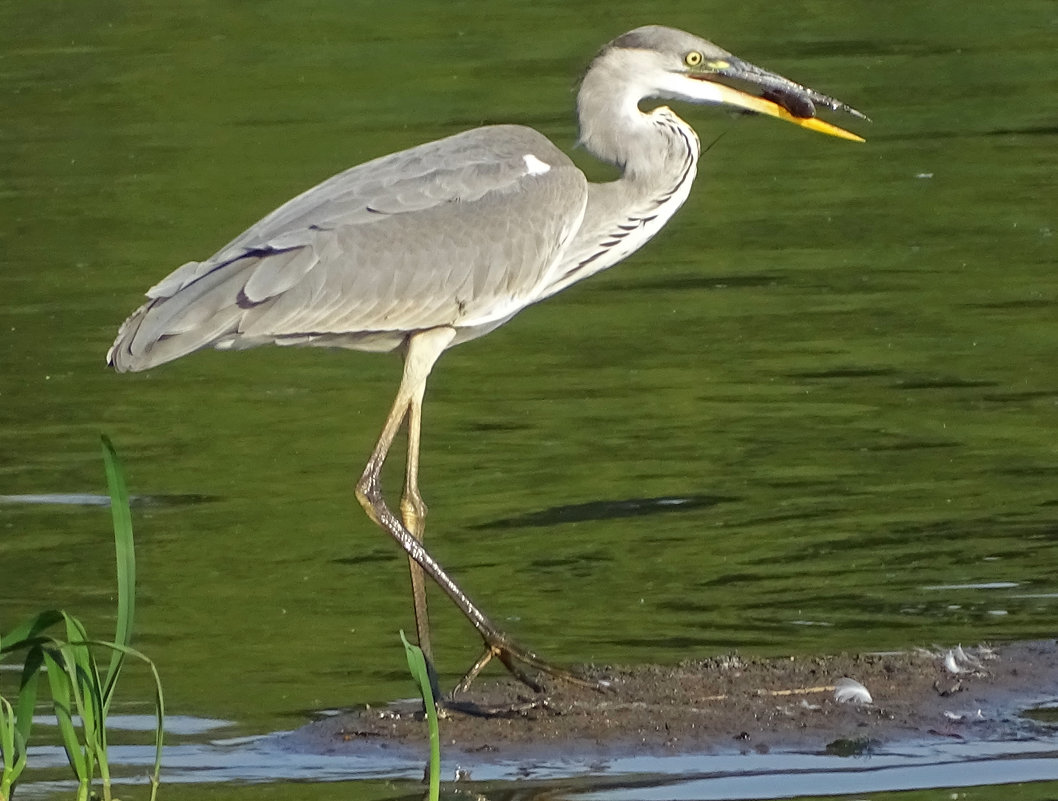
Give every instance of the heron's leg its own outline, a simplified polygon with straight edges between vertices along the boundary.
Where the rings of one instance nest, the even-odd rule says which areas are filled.
[[[401,512],[405,529],[418,541],[422,540],[426,508],[419,495],[417,485],[419,431],[421,423],[421,403],[425,388],[425,380],[440,354],[452,337],[438,336],[433,348],[424,353],[422,342],[429,346],[432,340],[421,335],[411,338],[405,360],[404,373],[398,392],[379,438],[356,488],[357,497],[367,514],[375,523],[388,530],[380,518],[379,507],[385,508],[381,493],[381,472],[393,442],[403,423],[408,421],[408,454],[405,490],[401,502]],[[413,600],[418,643],[428,660],[432,658],[426,602],[424,573],[418,563],[409,555]]]
[[[419,492],[418,477],[422,400],[425,383],[421,383],[419,392],[411,398],[406,415],[407,433],[407,452],[405,484],[400,504],[402,522],[407,529],[421,544],[424,536],[427,507]],[[409,564],[418,644],[429,662],[432,658],[432,654],[424,571],[415,559],[409,556]]]
[[[537,691],[543,689],[518,666],[523,665],[578,684],[602,688],[599,684],[585,680],[550,664],[532,652],[518,645],[492,623],[424,547],[421,542],[388,507],[382,494],[380,477],[383,465],[396,435],[413,405],[421,407],[426,381],[434,363],[456,334],[451,328],[436,328],[417,333],[409,338],[402,379],[397,395],[378,442],[356,487],[356,495],[369,517],[392,537],[427,576],[434,580],[464,614],[484,640],[486,652],[460,687],[464,687],[494,655],[520,680]]]

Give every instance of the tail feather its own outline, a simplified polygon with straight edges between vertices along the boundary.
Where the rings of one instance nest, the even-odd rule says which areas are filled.
[[[173,286],[173,295],[154,297],[134,312],[121,326],[116,339],[107,354],[107,363],[120,372],[145,370],[215,344],[217,340],[237,331],[244,310],[239,305],[240,292],[246,280],[247,268],[251,269],[258,259],[245,258],[218,267],[184,286]]]

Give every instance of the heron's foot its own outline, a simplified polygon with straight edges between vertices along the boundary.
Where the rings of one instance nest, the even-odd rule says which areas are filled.
[[[546,710],[550,708],[550,700],[545,696],[538,696],[532,699],[506,704],[482,704],[469,700],[448,698],[438,705],[438,716],[448,717],[448,712],[479,718],[521,718],[536,710]]]
[[[550,663],[528,650],[502,636],[492,641],[486,640],[484,652],[472,666],[453,690],[453,696],[465,692],[477,676],[493,658],[497,658],[516,679],[537,693],[545,692],[545,687],[525,670],[523,666],[577,686],[602,691],[611,689],[607,682],[585,678]]]

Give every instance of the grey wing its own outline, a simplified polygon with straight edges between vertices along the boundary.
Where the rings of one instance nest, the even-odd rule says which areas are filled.
[[[204,347],[239,348],[269,343],[330,345],[380,350],[399,346],[408,332],[444,325],[467,329],[491,327],[534,300],[550,266],[558,259],[581,223],[587,196],[586,179],[568,158],[537,132],[516,125],[481,128],[368,162],[341,173],[279,207],[204,262],[188,262],[149,290],[148,301],[125,322],[107,358],[118,370],[142,370]]]

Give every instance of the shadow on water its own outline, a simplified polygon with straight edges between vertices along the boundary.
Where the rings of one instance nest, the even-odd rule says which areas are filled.
[[[724,503],[737,502],[739,498],[726,496],[699,496],[695,497],[664,497],[615,500],[603,500],[557,507],[486,522],[472,526],[473,530],[490,529],[545,527],[579,522],[624,519],[695,511],[714,507]]]

